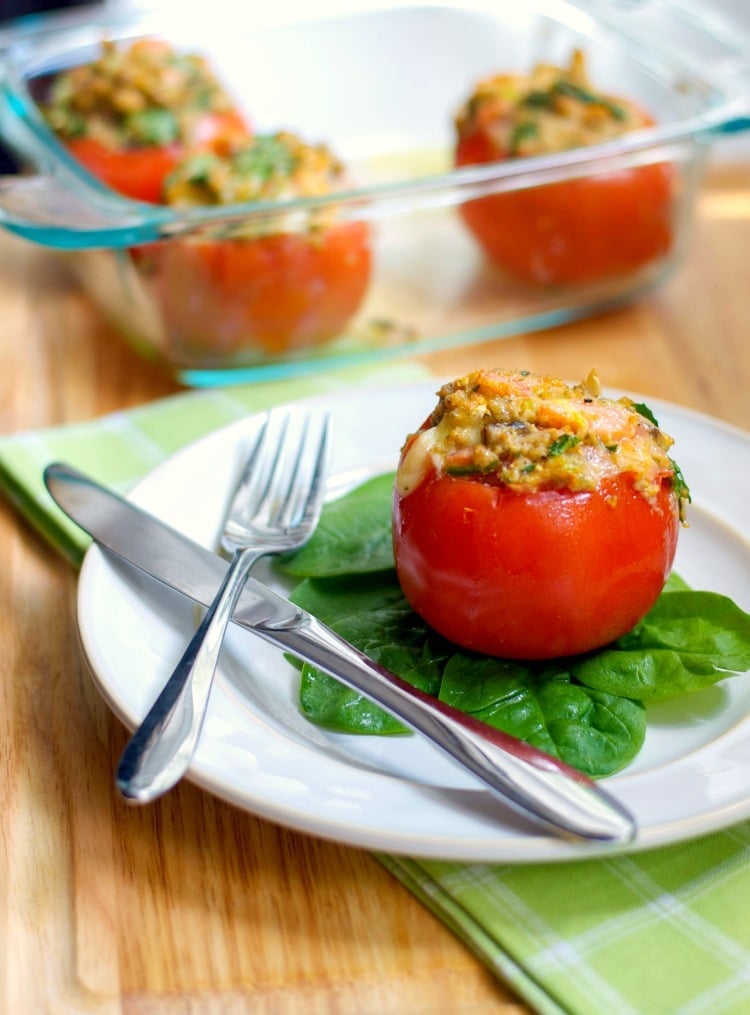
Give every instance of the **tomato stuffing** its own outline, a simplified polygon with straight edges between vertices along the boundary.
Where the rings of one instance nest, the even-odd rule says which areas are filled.
[[[626,400],[613,401],[593,395],[586,385],[571,388],[560,381],[519,373],[479,371],[442,388],[437,409],[402,451],[393,503],[394,554],[400,583],[408,601],[430,626],[457,645],[494,656],[534,660],[584,653],[610,642],[630,630],[655,602],[673,565],[686,489],[677,468],[667,454],[671,439]]]
[[[93,137],[69,138],[66,145],[71,154],[95,177],[125,196],[150,203],[163,203],[165,180],[178,166],[188,150],[183,142],[126,148],[112,148]],[[190,147],[222,147],[230,136],[235,139],[250,135],[241,115],[237,112],[222,114],[208,114],[195,124],[196,133]]]
[[[460,206],[462,217],[490,260],[517,279],[529,283],[555,286],[587,283],[636,271],[667,256],[673,245],[675,174],[672,165],[662,162],[604,171],[588,171],[588,175],[567,181],[533,186],[472,200]],[[589,82],[582,53],[576,51],[567,70],[539,64],[530,75],[498,75],[480,83],[456,116],[455,164],[459,167],[543,155],[604,142],[652,125],[652,118],[632,101],[595,92]]]
[[[122,48],[105,41],[98,59],[63,72],[53,78],[48,99],[41,108],[48,122],[73,156],[95,177],[126,196],[154,203],[162,202],[165,179],[189,152],[204,150],[224,151],[249,140],[252,132],[244,116],[221,85],[203,57],[175,52],[165,41],[144,38]]]

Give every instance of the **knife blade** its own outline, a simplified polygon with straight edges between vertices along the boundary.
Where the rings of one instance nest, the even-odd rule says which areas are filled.
[[[334,677],[382,706],[410,727],[425,736],[507,804],[555,834],[623,845],[632,841],[636,833],[635,820],[623,804],[601,786],[564,763],[522,741],[497,730],[418,690],[369,658],[314,617],[251,576],[233,616],[233,622]],[[205,607],[211,603],[228,565],[224,560],[149,513],[69,465],[57,462],[44,469],[44,483],[55,503],[103,549]]]

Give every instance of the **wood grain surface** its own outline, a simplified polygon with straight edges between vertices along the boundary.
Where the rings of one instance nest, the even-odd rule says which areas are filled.
[[[112,772],[126,735],[94,689],[79,652],[75,623],[75,574],[0,500],[0,752],[2,781],[0,1010],[17,1015],[44,1013],[262,1015],[449,1015],[529,1012],[454,936],[364,851],[316,840],[244,814],[186,783],[148,809],[126,807],[113,789]],[[684,264],[665,285],[636,305],[563,328],[424,358],[440,374],[456,374],[480,365],[522,367],[577,378],[595,366],[605,384],[666,398],[750,429],[750,168],[714,168],[701,195],[694,235]],[[130,352],[64,274],[54,256],[5,233],[0,236],[0,428],[4,433],[83,420],[178,391],[171,379]]]

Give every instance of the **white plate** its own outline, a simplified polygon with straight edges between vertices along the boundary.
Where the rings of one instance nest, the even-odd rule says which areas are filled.
[[[416,735],[388,738],[332,734],[305,721],[296,705],[296,673],[279,652],[247,632],[235,628],[228,634],[203,737],[189,775],[196,783],[247,811],[311,834],[377,850],[425,857],[513,862],[567,859],[610,851],[610,847],[561,841],[514,815],[435,748]],[[648,732],[643,752],[625,772],[607,779],[607,786],[634,812],[640,829],[633,850],[687,839],[750,816],[750,672],[695,694],[649,708]],[[153,581],[115,563],[94,547],[86,555],[79,583],[78,618],[84,650],[98,686],[118,716],[131,728],[142,719],[189,639],[195,623],[195,608]],[[745,610],[750,609],[750,435],[701,415],[648,399],[664,429],[676,438],[675,454],[693,491],[689,528],[681,533],[676,569],[693,587],[727,593]],[[143,480],[131,496],[136,502],[205,545],[214,546],[226,499],[259,418],[253,417],[213,433],[177,453]],[[402,440],[433,408],[437,381],[405,387],[349,392],[327,398],[337,425],[332,477],[358,478],[393,468]]]

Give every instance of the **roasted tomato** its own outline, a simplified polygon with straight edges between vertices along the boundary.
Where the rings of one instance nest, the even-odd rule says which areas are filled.
[[[61,73],[52,82],[49,97],[42,108],[48,122],[75,157],[98,179],[129,197],[156,203],[162,201],[164,181],[189,151],[204,150],[225,151],[250,139],[250,128],[201,56],[177,53],[164,41],[145,38],[123,48],[107,42],[96,60]]]
[[[514,372],[478,371],[442,388],[435,412],[405,444],[397,476],[393,510],[394,553],[401,587],[411,605],[436,631],[460,646],[499,657],[536,660],[583,653],[608,643],[631,629],[654,604],[672,567],[687,488],[667,452],[673,441],[630,401],[598,398],[595,374],[575,388],[555,379]]]
[[[490,195],[462,204],[461,214],[488,257],[510,275],[525,282],[554,286],[587,283],[630,273],[664,257],[672,248],[675,180],[673,166],[662,162],[603,172],[592,172],[581,178]],[[652,119],[633,102],[592,91],[581,52],[575,52],[568,70],[539,64],[530,75],[500,75],[481,82],[456,117],[455,165],[464,166],[553,153],[607,141],[634,130],[652,125]]]
[[[288,225],[283,212],[269,220],[247,220],[208,236],[202,235],[155,245],[150,251],[152,282],[173,345],[193,358],[204,356],[207,366],[215,355],[223,363],[234,352],[246,359],[248,350],[257,349],[260,357],[321,344],[337,336],[356,313],[368,288],[371,266],[370,233],[366,223],[341,220],[334,206],[309,212],[302,225]],[[174,206],[200,206],[258,201],[282,203],[287,199],[326,195],[345,186],[343,167],[324,145],[310,146],[291,133],[256,136],[248,146],[227,157],[202,154],[186,161],[166,182],[165,199]]]
[[[157,204],[161,199],[164,179],[175,168],[180,156],[180,146],[158,146],[116,150],[108,147],[94,138],[84,137],[67,141],[67,146],[71,153],[91,174],[111,188],[128,197]]]
[[[171,241],[150,253],[159,303],[173,346],[192,358],[203,357],[207,366],[214,360],[227,364],[232,353],[242,354],[257,348],[259,355],[283,354],[295,349],[319,345],[339,334],[356,312],[368,287],[371,258],[368,229],[364,223],[354,222],[331,226],[318,236],[279,234],[247,239],[240,238],[211,241]]]
[[[188,149],[183,143],[122,148],[112,148],[96,138],[86,136],[67,140],[66,145],[73,156],[95,177],[125,196],[152,203],[162,203],[165,179],[176,169]],[[195,124],[197,137],[190,147],[220,147],[227,144],[227,137],[250,136],[239,112],[229,112],[222,114],[208,114]]]

